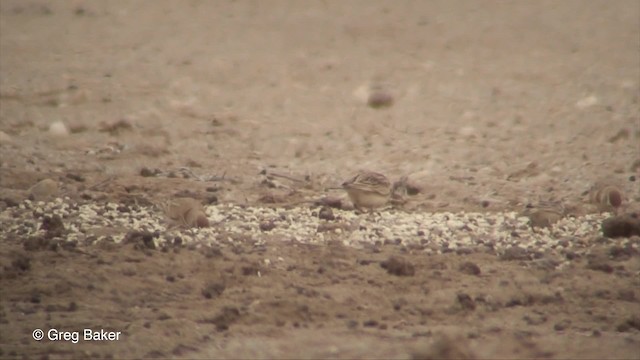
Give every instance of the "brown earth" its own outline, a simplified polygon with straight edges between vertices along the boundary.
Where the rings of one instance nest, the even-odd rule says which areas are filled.
[[[0,188],[3,209],[14,207],[35,182],[52,177],[71,200],[148,205],[184,192],[206,201],[254,206],[308,206],[359,168],[375,169],[396,180],[405,174],[421,188],[403,211],[487,211],[520,210],[530,202],[559,201],[585,207],[590,186],[604,180],[624,193],[624,208],[638,206],[640,166],[640,3],[636,1],[547,1],[509,2],[353,1],[341,2],[155,1],[2,1],[0,9]],[[333,241],[318,245],[278,240],[258,247],[249,242],[211,248],[176,245],[153,249],[142,238],[119,244],[55,246],[15,236],[1,239],[0,358],[278,357],[301,358],[636,358],[640,352],[640,261],[637,236],[622,251],[608,239],[594,236],[590,255],[570,257],[570,265],[560,268],[541,260],[500,258],[486,251],[426,255],[391,243],[358,250]],[[122,332],[119,341],[34,341],[33,330],[81,331],[86,328]],[[371,87],[379,87],[394,100],[389,107],[373,108],[365,103]],[[266,183],[259,173],[264,169],[305,181],[305,188],[286,178]],[[55,135],[55,122],[64,122],[71,133]],[[181,166],[210,181],[179,175]]]

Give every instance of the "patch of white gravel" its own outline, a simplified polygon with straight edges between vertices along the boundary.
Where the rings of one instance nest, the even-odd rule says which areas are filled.
[[[531,229],[528,218],[519,216],[514,212],[482,213],[450,213],[446,212],[430,213],[409,213],[393,210],[359,214],[354,212],[332,209],[335,220],[325,220],[318,218],[319,208],[277,208],[240,206],[231,204],[210,205],[204,208],[212,227],[200,229],[168,229],[166,221],[160,211],[151,207],[110,203],[93,203],[77,204],[66,198],[49,202],[34,202],[26,200],[18,206],[5,209],[0,215],[0,237],[5,238],[24,238],[44,234],[40,227],[44,216],[60,215],[66,228],[65,240],[88,244],[104,240],[120,242],[130,230],[155,233],[156,246],[180,238],[183,244],[211,245],[232,243],[241,239],[250,241],[257,245],[265,245],[274,241],[295,241],[303,243],[323,243],[329,240],[342,241],[346,246],[367,247],[390,243],[434,253],[480,248],[494,251],[499,254],[505,249],[515,246],[531,251],[544,252],[574,248],[588,249],[590,240],[601,236],[600,223],[610,214],[595,214],[579,217],[566,217],[548,229]]]

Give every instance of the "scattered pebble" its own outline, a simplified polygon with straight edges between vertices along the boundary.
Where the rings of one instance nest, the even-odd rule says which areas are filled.
[[[70,132],[64,122],[60,121],[56,121],[56,122],[51,123],[49,127],[49,133],[53,136],[60,137],[69,135]]]
[[[512,246],[504,250],[504,251],[500,256],[501,260],[509,261],[530,260],[530,255],[527,250],[521,247],[517,246]]]
[[[339,209],[343,209],[344,207],[343,203],[341,198],[328,196],[320,199],[315,202],[316,207],[317,206],[327,206],[333,208]]]
[[[559,322],[554,325],[554,330],[559,331],[563,331],[567,329],[571,324],[571,321],[566,319]]]
[[[216,331],[224,331],[228,330],[230,326],[239,319],[240,315],[240,311],[235,307],[229,306],[224,306],[218,314],[211,319],[204,319],[216,325]]]
[[[30,270],[31,268],[31,258],[29,257],[25,254],[17,253],[12,260],[11,265],[12,269],[18,272],[26,272]]]
[[[475,302],[471,297],[471,296],[465,293],[458,293],[456,297],[456,301],[459,306],[464,310],[475,310],[476,306]]]
[[[37,183],[28,190],[30,197],[35,201],[41,201],[48,200],[58,195],[58,182],[52,179],[47,178]]]
[[[622,237],[640,236],[640,218],[631,214],[626,214],[622,215],[610,217],[602,221],[602,232],[605,237],[613,238]]]
[[[396,256],[392,256],[385,261],[381,262],[380,266],[385,269],[386,269],[389,274],[399,276],[415,276],[415,267],[411,263],[404,259]]]
[[[575,105],[577,109],[585,109],[593,106],[597,104],[598,104],[599,101],[597,97],[593,95],[578,100]]]
[[[451,338],[445,336],[441,336],[430,343],[424,341],[412,351],[411,358],[413,360],[426,359],[447,359],[451,360],[455,359],[460,360],[467,360],[476,359],[479,357],[471,351],[466,340]]]
[[[123,243],[128,244],[133,244],[134,248],[140,250],[148,249],[152,250],[157,248],[156,244],[154,240],[156,236],[152,233],[148,231],[139,231],[135,230],[127,233],[122,241]]]
[[[11,136],[6,133],[2,131],[0,131],[0,145],[5,145],[13,143]]]
[[[237,241],[251,241],[257,246],[264,245],[271,241],[292,241],[306,243],[324,244],[328,241],[340,241],[343,245],[361,248],[376,243],[389,243],[427,253],[457,252],[462,249],[478,249],[489,250],[504,260],[530,261],[537,252],[553,252],[565,259],[565,254],[572,254],[570,259],[583,257],[602,235],[602,223],[610,214],[593,214],[584,216],[563,218],[548,228],[532,229],[528,226],[529,219],[514,212],[496,213],[404,213],[391,210],[363,214],[332,208],[335,219],[329,222],[319,218],[320,207],[281,208],[240,206],[232,204],[215,204],[204,207],[196,200],[186,198],[161,211],[153,207],[131,204],[124,212],[121,204],[91,202],[78,204],[68,199],[58,198],[48,202],[25,200],[0,212],[0,237],[20,237],[25,238],[43,236],[45,231],[40,228],[43,217],[57,214],[62,218],[66,230],[64,241],[74,241],[85,244],[98,243],[120,243],[131,230],[151,234],[152,242],[161,247],[177,238],[186,246],[201,245],[207,247],[231,244]],[[402,261],[391,260],[383,265],[393,270],[400,263],[400,272],[411,273],[411,265],[402,270]],[[612,239],[612,244],[626,248]]]
[[[150,177],[158,175],[161,172],[157,169],[153,169],[155,170],[150,169],[147,167],[142,167],[140,171],[140,176],[145,177]]]
[[[636,315],[633,315],[617,326],[616,330],[620,332],[627,332],[632,331],[633,328],[634,330],[635,331],[640,331],[640,316]]]
[[[372,108],[378,109],[382,108],[386,108],[392,106],[394,102],[394,98],[389,92],[382,90],[374,90],[369,96],[367,100],[367,104]]]
[[[335,217],[331,208],[326,206],[321,208],[318,214],[319,218],[325,220],[332,221],[330,220],[335,220]]]
[[[117,121],[112,123],[102,123],[99,131],[108,133],[115,136],[124,133],[122,132],[133,131],[133,126],[131,122],[125,119],[121,119]]]
[[[78,182],[84,182],[85,180],[85,179],[82,175],[74,173],[67,173],[66,176],[68,178]]]
[[[467,262],[462,263],[459,267],[459,271],[466,274],[473,275],[477,276],[481,274],[481,271],[478,265],[472,262],[467,261]]]
[[[62,237],[65,232],[65,228],[62,220],[59,215],[56,214],[52,216],[44,216],[40,229],[45,231],[45,237],[48,238]]]
[[[268,232],[274,229],[276,226],[275,222],[271,221],[264,221],[260,223],[259,227],[261,231]]]
[[[464,126],[459,129],[458,132],[459,135],[464,138],[471,138],[475,136],[476,132],[477,132],[475,128],[471,126]]]
[[[608,141],[611,143],[615,143],[622,140],[626,140],[630,137],[630,133],[628,129],[622,128],[624,129],[620,129],[616,134],[611,137],[610,137]]]
[[[203,288],[201,292],[204,297],[208,299],[216,298],[221,295],[224,291],[226,286],[222,283],[218,282],[210,282]]]

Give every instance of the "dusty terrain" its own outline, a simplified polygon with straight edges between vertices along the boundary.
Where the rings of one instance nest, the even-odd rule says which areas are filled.
[[[1,1],[0,6],[0,245],[0,358],[242,358],[637,358],[640,351],[640,236],[606,239],[596,227],[581,235],[555,239],[561,228],[543,234],[561,245],[507,255],[489,246],[467,248],[433,247],[430,232],[416,245],[388,237],[375,225],[388,214],[505,213],[547,203],[564,204],[568,221],[607,218],[589,203],[589,188],[604,181],[625,194],[620,213],[632,213],[640,201],[640,3],[636,1],[517,1],[513,2],[357,1],[223,1]],[[183,241],[200,230],[145,232],[128,224],[95,228],[70,242],[73,218],[62,216],[63,230],[30,188],[42,179],[52,179],[59,187],[52,199],[76,209],[89,204],[124,214],[142,213],[161,219],[157,203],[184,195],[206,203],[213,230],[225,227],[210,215],[230,204],[246,210],[267,208],[306,211],[320,218],[317,200],[328,197],[341,202],[335,219],[321,221],[365,225],[336,229],[323,241],[275,235],[236,234],[229,241],[219,233],[207,244]],[[373,214],[354,212],[342,190],[331,190],[360,168],[386,173],[393,182],[406,175],[419,190],[395,208]],[[31,333],[37,329],[75,332],[88,329],[122,332],[118,341],[35,341]],[[258,233],[276,234],[291,218],[263,219],[257,215]],[[367,246],[345,246],[346,237],[364,229],[378,232]],[[373,88],[394,99],[387,107],[367,106]],[[510,242],[527,241],[537,230],[514,228]],[[93,215],[115,221],[106,209]]]

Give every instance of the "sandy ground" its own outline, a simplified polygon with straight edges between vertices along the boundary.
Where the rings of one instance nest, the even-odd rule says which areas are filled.
[[[421,190],[402,206],[404,212],[521,211],[528,203],[561,202],[588,214],[588,190],[599,181],[613,184],[624,194],[623,211],[640,203],[640,1],[344,1],[181,1],[1,1],[0,6],[0,189],[3,210],[17,206],[28,188],[44,178],[54,179],[69,201],[148,205],[185,193],[208,203],[285,207],[314,206],[308,201],[330,195],[349,203],[342,191],[329,190],[361,168],[386,173],[394,181],[407,175]],[[358,358],[638,358],[640,346],[640,265],[637,235],[621,253],[609,240],[595,235],[581,240],[592,247],[591,255],[569,256],[570,265],[560,268],[530,259],[505,259],[484,251],[427,254],[391,244],[356,250],[334,241],[316,245],[282,240],[258,248],[249,243],[217,248],[167,247],[155,250],[137,242],[54,248],[15,235],[1,239],[0,358],[255,357]],[[118,341],[34,341],[31,335],[35,328],[80,331],[85,328],[123,332]],[[366,106],[373,88],[392,96],[393,105],[381,108]],[[381,266],[394,256],[414,271],[395,273]],[[288,176],[266,182],[261,170]],[[161,176],[141,176],[142,168]],[[197,176],[183,177],[183,166]],[[265,265],[264,258],[286,260]]]

